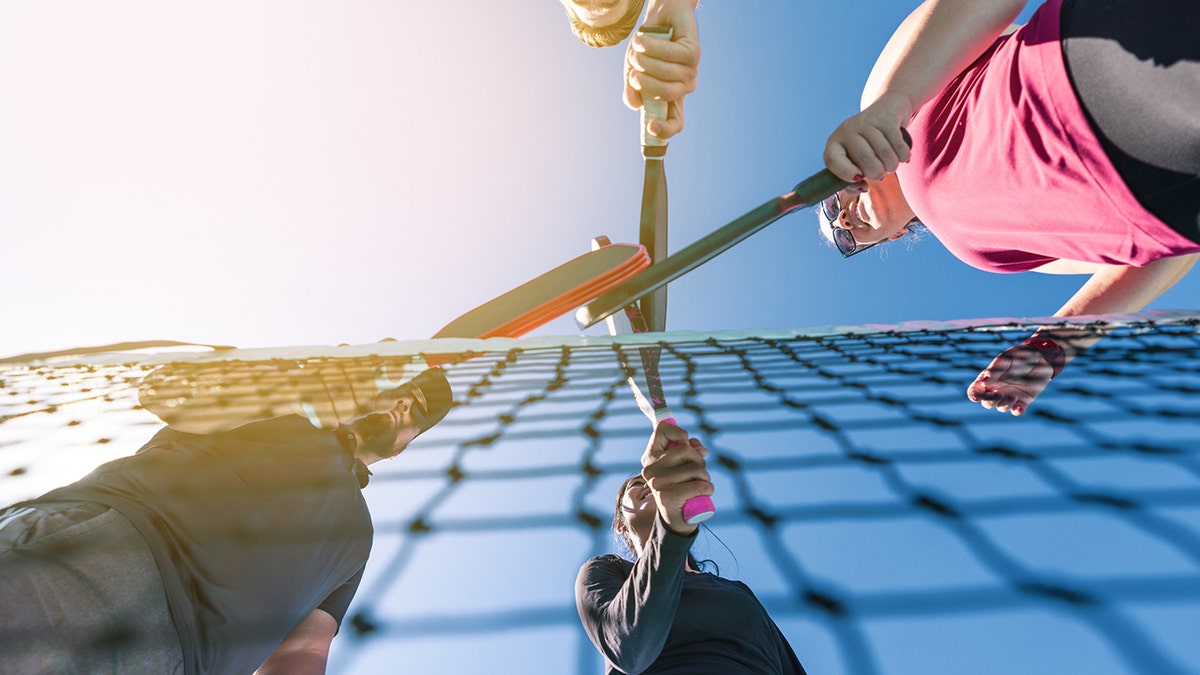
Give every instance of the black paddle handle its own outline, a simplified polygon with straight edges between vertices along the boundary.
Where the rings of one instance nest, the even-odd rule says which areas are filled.
[[[827,170],[823,170],[796,185],[791,192],[770,200],[730,222],[708,235],[671,255],[591,302],[577,311],[577,322],[584,327],[590,326],[668,283],[697,268],[787,214],[799,208],[810,207],[851,184],[835,176]]]
[[[766,202],[659,262],[579,309],[575,319],[582,328],[589,327],[633,302],[702,265],[787,214],[797,209],[816,206],[823,200],[852,184],[837,177],[825,168],[796,185],[791,192]],[[913,143],[911,137],[905,128],[901,127],[902,137],[911,149]]]

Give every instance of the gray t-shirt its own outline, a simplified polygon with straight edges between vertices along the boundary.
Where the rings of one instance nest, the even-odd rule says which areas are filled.
[[[635,564],[610,554],[592,558],[581,568],[576,584],[576,602],[586,633],[605,657],[609,674],[623,673],[709,675],[748,673],[768,675],[805,675],[805,671],[784,636],[746,584],[705,573],[687,573],[684,563],[694,537],[676,536],[657,518],[647,545]]]
[[[354,458],[345,433],[317,430],[301,417],[291,416],[242,426],[229,432],[195,436],[164,427],[137,454],[104,464],[78,482],[43,495],[36,502],[89,501],[108,505],[123,514],[142,534],[160,569],[170,610],[181,639],[187,673],[253,672],[298,622],[318,607],[330,613],[340,623],[359,583],[370,550],[373,530],[358,476],[365,468]]]

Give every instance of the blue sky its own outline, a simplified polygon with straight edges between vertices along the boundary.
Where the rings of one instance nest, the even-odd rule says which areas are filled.
[[[257,346],[370,342],[385,337],[424,338],[466,310],[586,250],[589,237],[604,232],[617,241],[635,238],[641,172],[636,115],[619,102],[621,51],[584,49],[569,36],[556,2],[488,3],[301,2],[209,3],[203,10],[127,0],[97,6],[81,3],[8,5],[0,11],[0,83],[8,99],[0,114],[0,218],[5,223],[7,256],[0,271],[9,321],[0,335],[0,352],[8,354],[89,343],[158,338]],[[905,3],[859,2],[850,16],[840,2],[761,2],[752,9],[726,2],[704,3],[699,14],[703,52],[699,89],[686,100],[687,129],[672,143],[667,161],[672,247],[683,246],[818,170],[825,136],[842,118],[856,110],[860,87],[880,46],[909,8]],[[976,317],[1048,315],[1068,297],[1080,280],[1035,275],[993,276],[957,263],[932,239],[845,261],[818,241],[812,218],[795,214],[673,285],[669,325],[673,330],[778,327]],[[1156,307],[1188,307],[1197,282],[1188,278]],[[566,318],[542,332],[575,333]]]
[[[636,115],[620,103],[622,49],[590,50],[573,40],[557,2],[217,1],[195,6],[137,0],[68,2],[3,4],[0,17],[0,218],[4,231],[2,355],[128,340],[168,339],[244,346],[318,345],[426,338],[459,314],[587,250],[592,235],[635,240],[642,177]],[[819,170],[824,138],[857,107],[861,85],[888,35],[915,3],[757,0],[739,3],[710,0],[698,12],[703,53],[699,88],[686,102],[687,129],[673,140],[665,163],[671,198],[671,247],[678,249]],[[1050,315],[1082,284],[1082,278],[985,274],[956,261],[932,238],[843,260],[817,236],[814,217],[803,213],[783,220],[672,285],[668,329],[699,331]],[[403,645],[405,657],[445,672],[477,672],[478,658],[432,639]],[[456,552],[492,569],[522,563],[518,544],[499,538]],[[1150,308],[1194,308],[1200,281],[1193,274]],[[750,585],[771,584],[752,554],[738,559]],[[528,644],[576,646],[574,633],[535,633]],[[545,336],[579,333],[567,316],[538,331]],[[479,638],[478,654],[504,653],[505,637]],[[803,660],[807,633],[797,627],[792,639]],[[580,556],[564,556],[568,581]],[[904,627],[882,639],[903,642]]]

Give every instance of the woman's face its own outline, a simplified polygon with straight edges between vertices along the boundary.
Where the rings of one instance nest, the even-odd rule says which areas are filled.
[[[882,181],[866,181],[847,188],[838,193],[838,202],[841,208],[835,225],[850,231],[859,245],[864,246],[885,240],[898,238],[906,232],[906,226],[915,216],[904,197],[895,174],[887,174]]]
[[[645,542],[648,537],[657,513],[657,504],[651,491],[642,477],[638,475],[630,478],[622,486],[619,504],[620,516],[625,525],[626,530],[634,541],[634,551],[640,554],[641,542]]]

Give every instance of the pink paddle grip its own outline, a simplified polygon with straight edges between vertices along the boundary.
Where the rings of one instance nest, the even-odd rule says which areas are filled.
[[[715,515],[715,506],[710,497],[706,495],[700,495],[687,499],[682,511],[686,524],[697,524],[706,521]],[[673,417],[663,418],[662,421],[675,426],[679,426]]]
[[[706,521],[715,515],[715,506],[709,496],[704,495],[700,495],[691,498],[686,501],[683,508],[683,515],[686,523],[691,524],[697,524]]]

